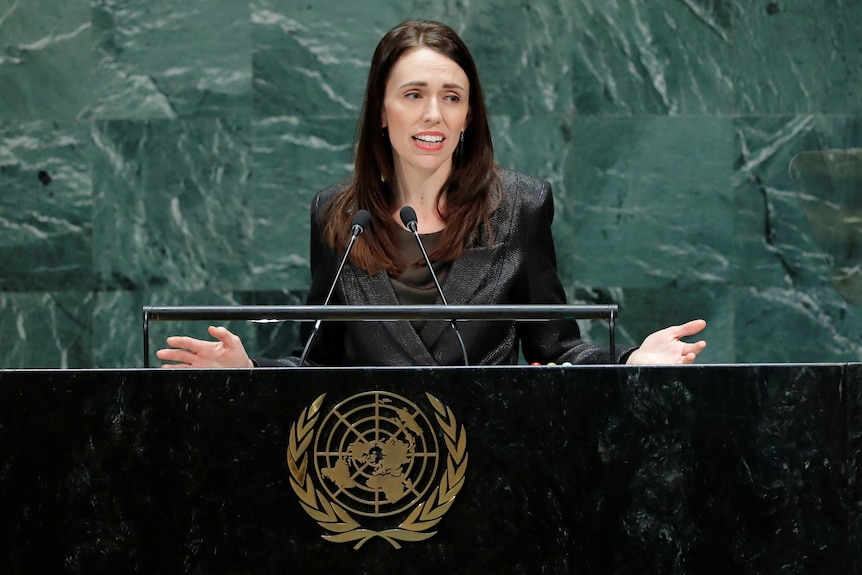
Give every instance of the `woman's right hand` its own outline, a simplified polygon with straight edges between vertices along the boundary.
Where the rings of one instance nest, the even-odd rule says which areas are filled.
[[[255,366],[248,356],[239,337],[223,327],[209,326],[208,333],[219,341],[206,341],[184,336],[172,336],[167,338],[168,348],[158,350],[155,355],[160,359],[169,363],[164,363],[161,368],[251,368]]]

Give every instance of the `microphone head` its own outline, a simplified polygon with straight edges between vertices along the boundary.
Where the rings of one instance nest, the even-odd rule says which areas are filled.
[[[361,209],[356,212],[351,223],[351,229],[355,235],[361,234],[370,223],[371,218],[370,214],[367,210]]]
[[[405,205],[401,208],[400,213],[400,217],[402,222],[406,228],[413,232],[416,232],[418,227],[418,221],[416,213],[414,209],[410,206]]]

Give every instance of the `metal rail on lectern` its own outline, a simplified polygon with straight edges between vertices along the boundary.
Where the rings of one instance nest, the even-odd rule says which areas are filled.
[[[609,340],[611,356],[615,356],[615,321],[618,314],[618,306],[612,305],[396,305],[389,306],[301,305],[283,306],[253,305],[249,306],[144,306],[143,313],[144,366],[149,368],[149,322],[154,321],[225,321],[236,320],[259,321],[371,321],[412,320],[470,320],[545,321],[554,319],[585,320],[606,320],[609,325]]]

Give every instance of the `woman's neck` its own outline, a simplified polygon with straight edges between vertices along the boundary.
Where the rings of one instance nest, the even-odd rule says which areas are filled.
[[[450,167],[448,166],[429,173],[421,173],[410,170],[396,168],[397,188],[397,205],[393,214],[394,219],[400,223],[399,214],[401,207],[409,205],[416,211],[420,232],[425,234],[437,232],[443,229],[445,225],[438,212],[438,199],[442,189],[448,179]],[[441,209],[445,209],[445,200],[439,204]]]

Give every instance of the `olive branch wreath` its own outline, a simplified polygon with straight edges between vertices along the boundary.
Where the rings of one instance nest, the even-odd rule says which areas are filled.
[[[306,513],[332,534],[321,536],[334,543],[355,542],[354,549],[358,549],[365,543],[375,537],[381,537],[397,549],[401,548],[399,541],[417,542],[429,539],[438,532],[428,530],[436,526],[451,506],[463,486],[468,459],[466,449],[466,434],[463,426],[459,427],[452,411],[431,394],[425,394],[436,412],[436,420],[443,431],[448,452],[446,468],[438,485],[427,499],[417,504],[398,527],[381,531],[364,528],[350,514],[346,509],[337,503],[326,499],[315,486],[308,474],[309,460],[308,453],[325,395],[321,395],[302,411],[297,421],[291,426],[287,456],[291,485]]]

